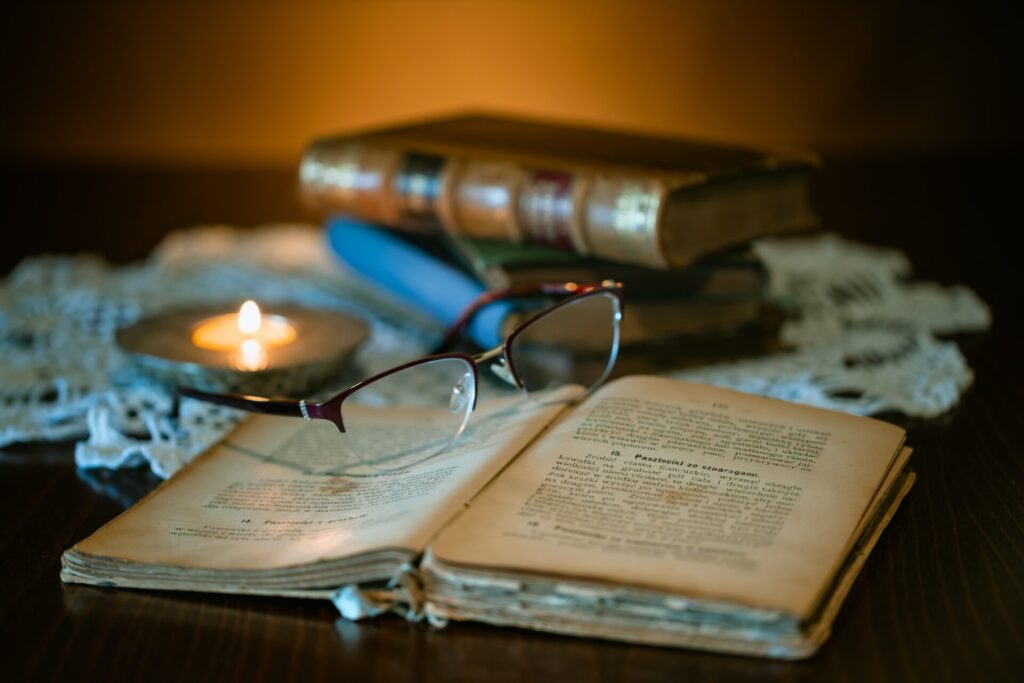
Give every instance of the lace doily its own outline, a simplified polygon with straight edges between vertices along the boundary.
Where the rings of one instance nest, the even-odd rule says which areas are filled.
[[[310,307],[334,308],[359,315],[370,323],[370,337],[359,349],[344,381],[352,382],[424,353],[438,333],[437,324],[410,314],[339,271],[323,243],[322,230],[309,226],[269,226],[253,231],[211,226],[172,234],[145,263],[116,269],[91,256],[30,258],[19,265],[0,289],[0,446],[25,441],[89,437],[75,446],[78,466],[122,467],[148,462],[156,474],[165,478],[227,433],[245,413],[193,401],[183,400],[178,421],[169,419],[171,396],[139,374],[114,343],[115,329],[168,308],[223,303],[225,310],[237,308],[238,302],[249,297],[268,304],[291,302]]]
[[[793,351],[735,363],[721,364],[666,375],[865,416],[893,410],[910,416],[933,417],[950,409],[974,378],[956,343],[939,339],[934,335],[987,330],[992,322],[989,308],[974,292],[963,286],[943,287],[933,283],[910,281],[911,263],[900,251],[862,245],[827,234],[803,239],[763,240],[754,245],[770,274],[769,297],[793,312],[796,318],[783,324],[781,339]]]
[[[0,287],[0,446],[18,442],[88,437],[76,445],[76,462],[83,467],[148,465],[164,478],[231,430],[242,414],[200,402],[184,401],[179,421],[169,419],[170,396],[138,374],[114,344],[114,330],[145,315],[182,305],[224,303],[225,310],[247,297],[269,304],[291,302],[352,312],[370,321],[371,334],[341,383],[350,382],[424,353],[438,333],[437,325],[409,313],[335,268],[319,228],[308,226],[270,226],[245,232],[217,226],[173,233],[144,264],[115,268],[94,257],[38,257],[24,261]],[[860,414],[896,410],[912,416],[934,416],[952,407],[973,377],[955,343],[936,339],[935,334],[982,330],[990,326],[990,313],[982,301],[967,288],[908,282],[910,262],[899,252],[860,245],[826,235],[798,240],[763,241],[756,246],[771,273],[771,296],[800,317],[786,324],[781,334],[792,351],[768,357],[665,374]]]

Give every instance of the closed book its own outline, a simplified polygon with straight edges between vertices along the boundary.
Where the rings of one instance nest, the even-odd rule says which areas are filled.
[[[466,306],[487,289],[494,289],[473,274],[457,267],[454,253],[444,253],[443,245],[451,245],[450,240],[431,244],[423,239],[411,240],[386,230],[344,218],[335,218],[327,223],[328,243],[345,267],[403,304],[428,315],[444,325],[451,325]],[[625,281],[627,301],[620,327],[620,342],[625,345],[640,345],[686,336],[727,336],[747,327],[763,323],[777,324],[777,316],[769,314],[761,297],[762,270],[746,262],[742,253],[728,257],[719,267],[725,271],[754,271],[761,274],[746,284],[757,283],[742,293],[736,281],[740,276],[714,278],[715,268],[707,264],[692,279],[681,278],[682,273],[658,273],[680,278],[675,295],[632,297],[629,280]],[[468,331],[468,338],[483,349],[499,344],[504,331],[520,322],[536,308],[537,302],[524,300],[519,302],[503,301],[489,305],[474,318]],[[609,278],[599,267],[590,273],[547,271],[544,278],[533,282],[558,281],[594,282]],[[721,288],[719,293],[705,291],[708,286]],[[593,275],[585,278],[571,277],[580,274]]]
[[[329,246],[343,266],[370,285],[395,299],[395,303],[429,316],[445,326],[452,325],[459,315],[485,288],[474,278],[433,253],[382,229],[345,218],[336,218],[328,222],[326,227]],[[511,302],[497,302],[482,310],[471,322],[467,335],[471,341],[484,348],[490,348],[500,343],[502,327],[511,310]]]
[[[719,253],[699,261],[685,268],[666,271],[577,255],[572,253],[547,247],[453,236],[444,238],[443,242],[478,280],[492,290],[532,282],[559,280],[585,282],[613,279],[627,285],[632,302],[638,299],[709,300],[734,300],[761,296],[767,284],[768,275],[765,266],[754,250],[747,246]]]
[[[767,334],[781,323],[779,312],[764,299],[768,276],[764,263],[749,246],[720,253],[681,269],[666,271],[586,257],[542,246],[455,237],[442,240],[461,263],[488,289],[499,289],[530,283],[554,281],[595,282],[612,279],[623,283],[627,296],[627,311],[620,330],[622,344],[630,346],[661,342],[686,337],[722,338],[747,331]]]
[[[804,230],[816,224],[808,203],[808,180],[818,160],[810,153],[766,151],[483,114],[474,114],[314,140],[307,149],[300,164],[300,187],[311,206],[329,212],[341,212],[390,227],[549,246],[599,258],[663,269],[681,268],[710,253],[746,243],[755,237]]]

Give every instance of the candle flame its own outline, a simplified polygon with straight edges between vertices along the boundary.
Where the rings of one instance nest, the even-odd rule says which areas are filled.
[[[244,302],[239,311],[238,318],[238,327],[240,332],[247,335],[251,335],[255,333],[260,329],[262,322],[261,312],[255,301],[248,300]]]

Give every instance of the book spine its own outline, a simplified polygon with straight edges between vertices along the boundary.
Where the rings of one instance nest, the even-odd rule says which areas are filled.
[[[657,180],[569,173],[544,169],[527,169],[514,162],[455,158],[404,151],[390,146],[354,141],[339,143],[328,140],[311,144],[300,165],[300,181],[305,198],[312,205],[389,226],[417,230],[444,230],[453,235],[475,238],[508,240],[563,249],[581,255],[658,268],[668,267],[659,230],[666,193],[665,185]]]
[[[525,172],[516,164],[504,162],[450,159],[445,176],[445,184],[439,212],[442,225],[450,234],[476,238],[509,240],[515,242],[521,241],[522,235],[515,211],[515,204]]]
[[[583,235],[581,220],[581,211],[587,183],[585,178],[567,173],[545,170],[533,170],[526,173],[521,187],[516,208],[524,242],[576,252],[581,255],[588,255],[590,251]]]
[[[403,155],[397,171],[392,182],[393,199],[399,223],[403,226],[428,230],[437,228],[439,220],[439,206],[441,201],[446,161],[442,156],[410,153]]]
[[[333,210],[347,213],[371,221],[394,225],[402,221],[393,190],[395,176],[405,155],[399,150],[385,146],[355,143],[343,145],[333,145],[314,142],[304,154],[299,171],[300,187],[304,200],[312,206],[329,207]]]
[[[663,183],[657,181],[611,177],[596,177],[591,180],[582,203],[582,233],[593,256],[609,260],[665,269],[669,266],[661,241],[660,227],[667,191]]]

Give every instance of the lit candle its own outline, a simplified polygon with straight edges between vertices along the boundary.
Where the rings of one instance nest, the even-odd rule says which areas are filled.
[[[211,391],[286,396],[305,395],[337,376],[355,349],[368,335],[369,328],[363,321],[338,311],[276,304],[272,314],[260,313],[254,302],[246,302],[239,311],[225,314],[223,308],[173,309],[138,321],[116,331],[117,343],[140,371],[163,383],[201,388]]]
[[[297,338],[297,329],[286,317],[275,315],[262,315],[257,304],[250,300],[244,303],[237,314],[227,314],[216,316],[200,321],[193,330],[191,343],[200,348],[219,351],[235,351],[240,353],[243,358],[255,358],[261,355],[265,358],[267,349],[291,344]]]

